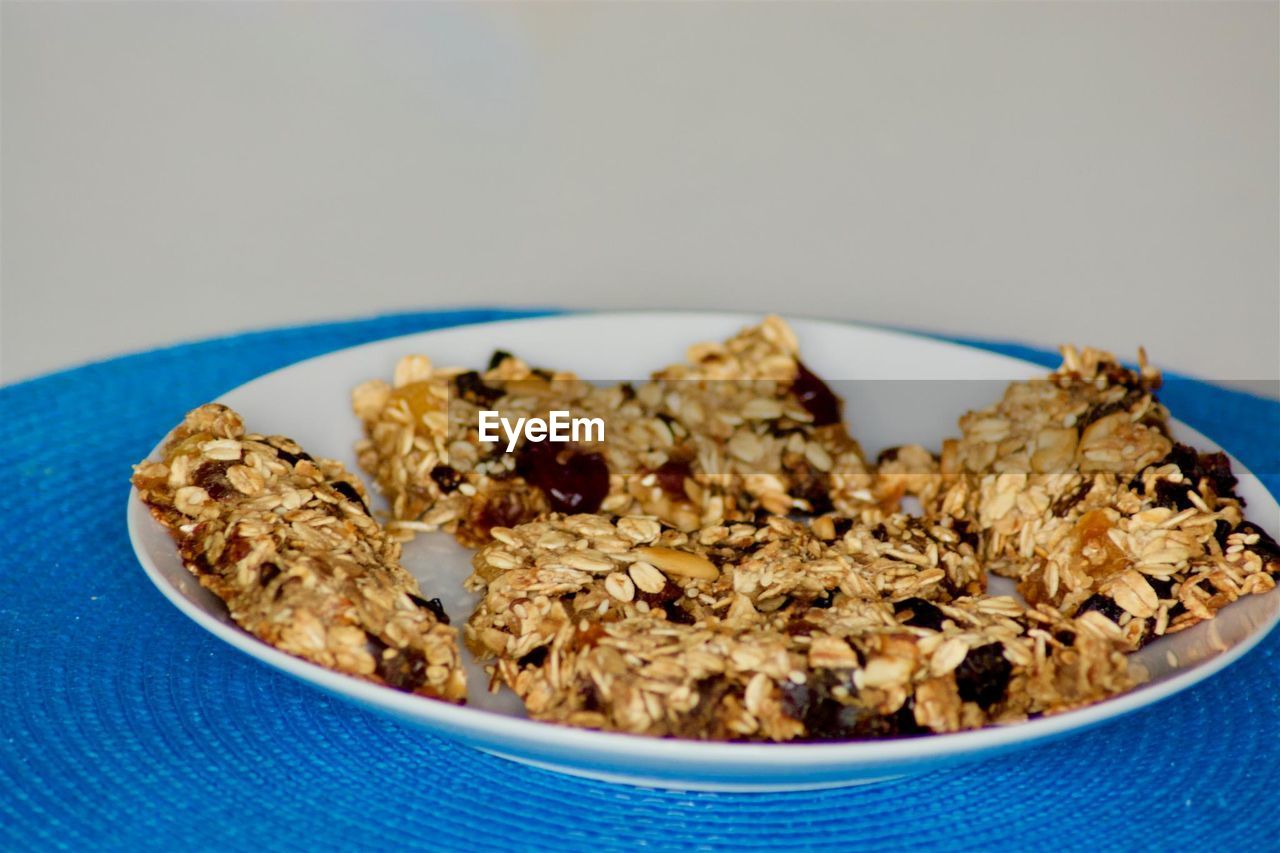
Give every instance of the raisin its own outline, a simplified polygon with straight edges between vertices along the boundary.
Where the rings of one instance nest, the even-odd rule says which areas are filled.
[[[264,563],[260,568],[260,573],[259,582],[262,587],[266,587],[272,580],[280,574],[281,570],[275,563]]]
[[[547,646],[541,646],[533,649],[524,655],[517,659],[517,664],[521,667],[541,667],[546,660],[549,652]]]
[[[1217,452],[1199,456],[1200,473],[1203,478],[1208,480],[1215,494],[1220,497],[1232,496],[1238,481],[1231,470],[1230,462],[1225,453]]]
[[[1214,534],[1214,538],[1218,543],[1221,548],[1225,551],[1227,544],[1227,538],[1232,531],[1230,524],[1224,520],[1219,519],[1215,523]]]
[[[430,473],[431,478],[437,485],[443,494],[449,494],[456,490],[463,480],[462,474],[448,465],[441,464],[434,466]]]
[[[980,539],[978,534],[969,521],[962,519],[954,519],[951,528],[957,535],[961,544],[967,544],[976,552],[980,546]]]
[[[888,715],[881,715],[855,705],[845,705],[833,696],[833,688],[842,685],[853,691],[847,675],[841,676],[829,670],[815,675],[802,684],[786,683],[780,688],[783,711],[790,717],[802,723],[806,731],[805,740],[824,741],[894,737],[918,734],[924,731],[915,721],[913,699],[908,699],[898,711]]]
[[[618,386],[619,392],[624,402],[631,401],[637,396],[633,385],[629,382],[623,382]]]
[[[853,526],[853,520],[846,517],[832,518],[833,527],[838,537],[842,538]]]
[[[1171,464],[1179,468],[1187,479],[1195,480],[1198,467],[1198,454],[1194,449],[1187,445],[1179,443],[1175,443],[1169,453],[1157,464],[1161,466]]]
[[[794,481],[791,487],[791,492],[794,496],[803,500],[809,505],[809,512],[815,516],[830,512],[834,509],[830,496],[830,485],[829,476],[813,467],[809,462],[805,461],[790,471]]]
[[[492,370],[500,366],[505,359],[513,358],[512,354],[507,351],[499,349],[495,349],[487,365],[487,370]]]
[[[678,601],[669,601],[663,605],[663,610],[666,616],[667,620],[675,624],[684,625],[692,625],[696,623],[696,618],[680,605]]]
[[[901,448],[896,446],[883,449],[876,457],[876,466],[882,466],[890,462],[896,461],[899,456]]]
[[[271,445],[277,454],[278,458],[292,466],[296,466],[299,461],[313,461],[313,458],[308,454],[300,449],[296,454],[276,445]]]
[[[827,590],[823,596],[813,599],[809,604],[809,608],[828,609],[832,607],[836,596],[839,591],[837,587],[832,589]]]
[[[1110,620],[1118,624],[1124,612],[1112,599],[1100,594],[1094,594],[1084,601],[1077,610],[1075,614],[1077,618],[1088,612],[1093,611],[1099,612]]]
[[[917,597],[912,597],[893,603],[895,614],[909,614],[902,620],[903,624],[935,631],[940,631],[946,617],[938,607],[927,601]]]
[[[985,711],[1003,698],[1014,668],[1004,655],[1003,645],[997,641],[970,650],[955,671],[955,675],[958,691],[962,700],[975,702]]]
[[[804,364],[797,362],[798,374],[791,387],[791,392],[812,417],[812,425],[819,427],[839,423],[841,419],[841,405],[839,399],[824,382],[806,368]]]
[[[399,690],[410,692],[419,687],[426,682],[427,663],[422,654],[414,649],[397,649],[394,655],[387,657],[384,653],[391,647],[376,635],[366,632],[366,648],[375,661],[375,673],[389,685]]]
[[[1067,630],[1059,630],[1053,634],[1055,639],[1065,647],[1070,647],[1074,645],[1076,637],[1074,632]]]
[[[458,393],[463,399],[478,406],[485,407],[490,406],[504,395],[503,391],[485,384],[477,371],[468,371],[457,376],[455,382]]]
[[[1176,510],[1182,510],[1194,507],[1195,505],[1189,496],[1193,490],[1192,486],[1185,482],[1181,483],[1175,483],[1165,480],[1158,480],[1155,484],[1155,491],[1154,502],[1156,506],[1164,507]]]
[[[443,606],[441,599],[435,598],[428,600],[409,592],[409,598],[419,607],[428,610],[436,619],[440,623],[446,625],[450,625],[450,619]]]
[[[889,539],[887,530],[883,523],[878,523],[871,531],[871,535],[877,540],[881,542],[888,542]]]
[[[691,468],[687,461],[671,459],[664,463],[654,472],[658,484],[665,493],[674,499],[685,500],[686,494],[684,486],[685,480],[691,476]]]
[[[1051,513],[1056,517],[1064,517],[1089,494],[1093,486],[1093,479],[1086,479],[1077,490],[1068,495],[1064,495],[1058,498],[1051,507]]]
[[[1174,581],[1169,578],[1162,579],[1156,577],[1146,576],[1146,580],[1156,593],[1158,599],[1165,600],[1172,598],[1172,592],[1174,585]]]
[[[350,483],[340,480],[330,482],[330,486],[347,500],[358,505],[368,514],[368,508],[359,492]]]
[[[1119,400],[1101,404],[1092,407],[1083,414],[1077,421],[1078,428],[1082,431],[1091,424],[1111,414],[1123,411],[1127,411],[1143,399],[1145,393],[1136,389],[1131,389]]]
[[[193,484],[204,489],[213,500],[221,501],[239,493],[228,481],[226,472],[232,463],[224,461],[207,461],[199,466],[194,473],[192,480]]]
[[[516,471],[527,481],[546,492],[553,511],[569,513],[595,513],[609,492],[609,470],[601,453],[575,451],[563,443],[525,441],[517,452]]]
[[[1264,530],[1252,522],[1246,521],[1240,524],[1234,532],[1244,535],[1256,534],[1259,540],[1251,545],[1246,546],[1247,550],[1259,556],[1264,564],[1280,563],[1280,547],[1275,539]],[[1280,570],[1279,565],[1276,570]]]

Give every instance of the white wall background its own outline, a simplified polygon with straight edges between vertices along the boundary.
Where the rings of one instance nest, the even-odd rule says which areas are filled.
[[[1219,380],[1280,378],[1280,18],[1277,3],[757,4],[500,5],[187,3],[159,4],[4,3],[2,11],[2,376],[7,381],[115,353],[249,328],[456,304],[724,307],[838,317],[1052,345],[1069,338],[1131,353],[1142,341],[1161,364]]]

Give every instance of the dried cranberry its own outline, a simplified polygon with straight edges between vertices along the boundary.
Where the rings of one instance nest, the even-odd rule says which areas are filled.
[[[429,474],[443,494],[449,494],[456,490],[463,480],[463,476],[458,471],[447,465],[436,465]]]
[[[801,363],[797,362],[798,374],[791,387],[791,392],[812,417],[814,426],[822,426],[839,423],[841,419],[841,404],[839,399],[824,382],[811,372]]]
[[[1004,655],[1002,643],[995,642],[971,649],[955,671],[955,675],[958,691],[962,700],[975,702],[984,709],[988,709],[1003,698],[1014,668]]]
[[[609,470],[601,453],[576,451],[563,443],[526,441],[517,452],[516,469],[522,478],[546,492],[553,511],[569,513],[592,513],[598,510],[609,490]]]

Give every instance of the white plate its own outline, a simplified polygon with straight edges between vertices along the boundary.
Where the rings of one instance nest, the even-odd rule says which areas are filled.
[[[681,789],[772,790],[852,784],[968,761],[1063,736],[1148,706],[1201,681],[1237,659],[1260,641],[1280,615],[1280,590],[1236,602],[1211,621],[1149,645],[1136,658],[1151,671],[1152,681],[1136,691],[1084,709],[1005,727],[900,740],[812,744],[734,744],[693,742],[587,731],[523,719],[513,694],[490,695],[473,664],[469,706],[457,707],[337,674],[280,652],[234,627],[220,601],[199,586],[181,565],[171,539],[131,493],[127,522],[136,553],[151,580],[182,612],[222,640],[265,663],[334,694],[484,750],[526,763],[599,779]],[[656,366],[681,359],[688,343],[725,337],[761,318],[747,315],[649,312],[565,316],[468,326],[381,341],[312,359],[261,377],[224,395],[220,401],[240,411],[251,431],[288,435],[313,454],[338,458],[356,471],[352,448],[361,430],[349,407],[349,390],[370,377],[389,377],[400,355],[427,353],[436,364],[482,366],[495,348],[511,350],[532,363],[576,370],[588,379],[642,379]],[[906,382],[857,381],[840,384],[853,430],[871,456],[885,446],[912,441],[937,447],[965,409],[992,403],[1005,380],[1042,375],[1042,367],[987,352],[901,333],[820,321],[794,320],[805,362],[819,375],[832,380],[995,380],[937,382],[923,394]],[[458,625],[470,611],[471,600],[459,583],[469,573],[469,553],[442,534],[420,537],[406,548],[405,562],[430,596],[440,596]],[[1262,484],[1233,460],[1252,519],[1274,533],[1280,509]],[[1174,435],[1203,450],[1218,448],[1193,430],[1175,422]]]

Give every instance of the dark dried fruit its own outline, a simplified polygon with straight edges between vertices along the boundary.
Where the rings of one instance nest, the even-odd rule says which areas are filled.
[[[329,484],[333,489],[349,501],[358,505],[368,514],[368,508],[359,492],[351,484],[341,480],[337,480]]]
[[[958,691],[962,700],[975,702],[986,711],[1004,697],[1014,667],[1004,655],[1003,644],[995,642],[971,649],[955,671],[955,675]]]
[[[1214,538],[1222,549],[1225,550],[1227,546],[1227,538],[1232,531],[1231,525],[1224,520],[1220,519],[1215,522],[1214,534]]]
[[[456,490],[463,480],[463,475],[448,465],[436,465],[429,474],[443,494],[449,494]]]
[[[839,591],[837,587],[832,589],[827,590],[823,596],[813,599],[809,604],[809,608],[828,609],[833,606],[835,598]]]
[[[313,458],[308,454],[300,449],[295,453],[287,450],[277,445],[271,445],[277,454],[278,458],[292,466],[296,466],[299,461],[313,461]]]
[[[839,399],[824,382],[811,372],[801,363],[797,362],[798,374],[791,387],[791,392],[812,417],[814,426],[822,426],[839,423],[841,419],[841,404]]]
[[[896,446],[883,449],[876,457],[876,466],[882,466],[890,462],[896,461],[900,453],[901,447]]]
[[[499,349],[495,349],[487,365],[487,370],[492,370],[500,366],[505,359],[513,358],[512,353]]]
[[[1074,645],[1076,637],[1075,633],[1069,630],[1059,630],[1053,635],[1056,640],[1064,646],[1069,647]]]
[[[281,571],[277,564],[269,562],[261,565],[260,570],[259,584],[265,588],[273,579],[279,575]]]
[[[1093,486],[1093,479],[1086,479],[1076,490],[1069,494],[1059,497],[1051,507],[1051,513],[1057,517],[1064,517],[1089,494]]]
[[[1110,620],[1118,624],[1125,611],[1121,608],[1110,598],[1100,594],[1094,594],[1084,601],[1075,613],[1077,618],[1091,611],[1099,612]]]
[[[516,470],[527,482],[540,488],[547,494],[552,509],[557,512],[574,513],[592,513],[598,510],[609,490],[609,472],[602,453],[576,451],[564,443],[525,441],[517,452]]]
[[[805,741],[830,741],[908,736],[926,732],[915,722],[913,701],[909,699],[896,713],[881,715],[860,706],[843,704],[832,694],[835,687],[842,686],[851,693],[857,692],[846,674],[824,671],[815,674],[803,684],[784,683],[781,688],[783,710],[790,717],[802,723],[806,728]]]
[[[1159,600],[1167,600],[1173,597],[1172,592],[1175,582],[1169,578],[1164,579],[1145,575],[1145,579],[1155,592]]]
[[[1258,555],[1265,564],[1277,563],[1277,570],[1280,570],[1280,547],[1275,539],[1264,530],[1252,522],[1246,521],[1240,524],[1234,532],[1245,535],[1255,534],[1259,537],[1256,543],[1246,546],[1247,550]]]
[[[969,545],[976,553],[980,547],[980,539],[978,534],[968,520],[962,519],[953,519],[951,528],[956,534],[960,543]]]
[[[547,646],[541,646],[533,649],[524,655],[517,659],[517,664],[521,667],[541,667],[545,662],[549,652]]]
[[[666,602],[662,608],[667,620],[675,624],[684,625],[693,625],[697,621],[696,617],[679,604],[679,600]]]
[[[385,654],[391,647],[377,635],[366,632],[366,648],[375,661],[375,673],[389,685],[400,690],[410,692],[426,683],[427,662],[421,653],[412,649],[395,649],[395,653],[389,656]]]
[[[194,473],[192,479],[193,484],[204,489],[213,500],[221,501],[240,493],[231,485],[226,475],[228,469],[232,463],[216,460],[203,462]]]
[[[818,470],[805,460],[788,471],[793,479],[790,490],[792,495],[805,501],[809,506],[809,514],[821,515],[832,511],[834,507],[830,497],[830,479],[828,475]]]
[[[690,464],[686,461],[677,459],[671,459],[664,463],[654,472],[659,487],[668,495],[674,499],[681,500],[688,499],[684,487],[685,480],[691,476]]]
[[[1119,400],[1093,406],[1080,417],[1077,422],[1077,427],[1082,431],[1091,424],[1111,414],[1131,409],[1144,398],[1145,393],[1136,389],[1131,389]]]
[[[450,619],[446,612],[440,598],[435,598],[428,600],[409,592],[409,598],[419,607],[428,610],[436,619],[440,623],[446,625],[450,625]]]
[[[853,526],[853,519],[845,517],[832,518],[833,527],[837,536],[842,538]]]
[[[903,624],[935,631],[940,631],[946,618],[942,611],[935,605],[923,599],[916,597],[912,597],[894,603],[894,612],[902,618]]]
[[[1178,511],[1194,507],[1195,505],[1189,496],[1194,490],[1187,482],[1175,483],[1162,479],[1155,482],[1155,489],[1154,502],[1156,506],[1168,508]]]
[[[504,395],[503,391],[485,384],[477,371],[469,371],[456,376],[455,383],[458,394],[465,400],[481,407],[488,407]]]

